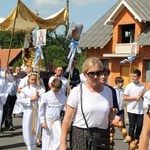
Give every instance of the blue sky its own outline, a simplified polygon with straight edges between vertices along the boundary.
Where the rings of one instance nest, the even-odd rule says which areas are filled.
[[[69,17],[70,23],[72,20],[78,23],[80,23],[84,25],[83,32],[85,32],[100,18],[119,0],[69,0]],[[66,0],[21,0],[26,6],[34,12],[38,11],[40,16],[40,17],[45,18],[57,12],[63,8],[66,7]],[[17,0],[1,0],[0,11],[0,17],[5,18],[7,17],[16,5],[17,4]],[[65,28],[61,27],[58,29],[60,33],[64,33]]]

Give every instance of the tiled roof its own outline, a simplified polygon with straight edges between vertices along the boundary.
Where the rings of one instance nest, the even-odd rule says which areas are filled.
[[[7,65],[8,56],[9,52],[9,49],[1,49],[0,52],[1,65],[2,67],[6,67]],[[19,55],[22,50],[21,49],[21,48],[19,49],[11,49],[10,57],[9,60],[9,64],[17,55],[18,57],[18,53]]]
[[[111,40],[113,31],[113,24],[110,24],[111,21],[113,21],[117,15],[117,13],[113,15],[111,19],[110,17],[110,22],[109,21],[107,23],[109,24],[104,25],[109,17],[114,13],[115,13],[116,8],[120,6],[120,8],[118,8],[118,10],[124,8],[122,7],[127,7],[127,9],[130,9],[135,17],[139,19],[139,21],[148,22],[150,22],[150,2],[146,0],[139,1],[137,0],[119,0],[116,4],[101,17],[86,33],[84,33],[80,39],[79,43],[79,47],[85,48],[89,48],[93,47],[95,48],[99,47],[102,48]],[[137,44],[140,45],[150,45],[150,31],[149,33],[150,27],[147,27],[146,32],[145,30],[137,40]]]
[[[103,48],[109,41],[112,37],[113,25],[105,25],[104,27],[104,23],[106,20],[114,10],[118,4],[118,3],[116,4],[105,14],[89,29],[86,33],[84,33],[80,39],[79,43],[79,47],[83,47],[84,48],[88,47],[89,48],[94,47],[98,47]]]
[[[133,10],[139,15],[142,20],[142,21],[146,21],[150,22],[150,1],[148,0],[125,0],[130,6],[130,8],[131,6]]]
[[[140,46],[146,45],[150,45],[150,24],[142,33],[137,40],[138,45],[142,45]]]

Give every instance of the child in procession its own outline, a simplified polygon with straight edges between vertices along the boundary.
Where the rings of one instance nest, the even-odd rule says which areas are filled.
[[[27,147],[27,150],[35,150],[36,144],[36,140],[40,133],[41,129],[39,118],[38,107],[40,99],[42,94],[45,93],[45,89],[37,83],[39,83],[39,75],[35,72],[30,72],[32,73],[28,74],[28,84],[26,87],[22,88],[19,97],[19,101],[23,106],[24,115],[23,116],[23,124],[22,122],[23,128],[23,135],[24,141]]]
[[[61,129],[61,123],[60,114],[61,110],[64,110],[66,103],[66,96],[59,92],[62,86],[62,82],[59,78],[55,78],[49,85],[51,90],[42,95],[42,96],[39,108],[40,117],[40,121],[42,125],[43,129],[42,134],[42,150],[59,150],[60,141]]]

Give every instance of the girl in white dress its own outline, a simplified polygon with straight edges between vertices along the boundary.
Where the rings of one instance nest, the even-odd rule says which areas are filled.
[[[22,122],[23,128],[23,135],[24,141],[26,145],[28,150],[35,150],[37,136],[38,138],[40,133],[41,128],[39,120],[39,116],[38,109],[39,101],[41,97],[41,96],[45,91],[45,89],[37,84],[38,82],[39,77],[37,73],[33,72],[28,75],[28,85],[22,89],[21,90],[20,96],[18,100],[23,106],[23,113],[24,111],[23,120],[23,124]]]
[[[55,78],[51,83],[50,86],[51,90],[42,95],[42,96],[39,108],[40,116],[40,121],[42,124],[43,129],[42,136],[42,150],[59,150],[60,141],[61,129],[61,124],[60,113],[62,109],[63,111],[66,103],[66,96],[59,92],[61,88],[62,84],[62,82],[59,78]]]

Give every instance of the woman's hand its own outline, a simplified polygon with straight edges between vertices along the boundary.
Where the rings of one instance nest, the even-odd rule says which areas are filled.
[[[112,108],[110,109],[109,118],[111,120],[113,120],[118,112],[118,109],[114,108]]]
[[[61,143],[60,141],[60,146],[59,150],[67,150],[67,144],[63,142]]]
[[[121,119],[119,116],[115,115],[114,119],[111,121],[111,124],[115,126],[119,126],[118,123]]]
[[[115,125],[113,126],[118,126],[118,122],[122,119],[120,117],[116,115],[118,112],[119,111],[115,108],[111,108],[110,110],[109,117],[110,121],[111,119],[111,124]]]

